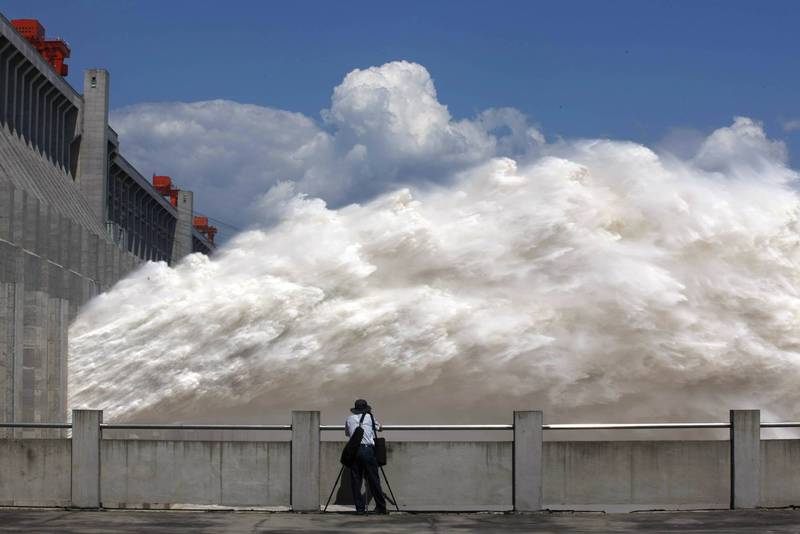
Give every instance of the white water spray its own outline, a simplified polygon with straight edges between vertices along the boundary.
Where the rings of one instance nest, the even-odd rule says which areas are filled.
[[[173,270],[162,263],[149,263],[85,308],[70,330],[70,404],[104,408],[110,420],[284,421],[288,409],[320,409],[340,415],[355,397],[365,397],[386,416],[400,422],[497,422],[513,409],[544,409],[552,420],[652,420],[724,417],[728,408],[759,407],[776,416],[800,414],[800,285],[799,199],[790,182],[798,177],[782,161],[757,124],[739,118],[733,126],[716,131],[690,162],[661,158],[640,144],[587,141],[546,146],[539,157],[523,164],[507,158],[492,159],[463,173],[449,186],[419,191],[399,190],[362,205],[329,210],[321,200],[297,198],[288,203],[282,222],[273,228],[242,233],[211,258],[193,254]]]

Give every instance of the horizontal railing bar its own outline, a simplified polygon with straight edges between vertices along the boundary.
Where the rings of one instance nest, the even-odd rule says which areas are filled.
[[[514,425],[499,424],[489,425],[383,425],[381,430],[388,431],[398,431],[421,430],[425,431],[474,430],[513,430]],[[320,431],[344,431],[344,425],[320,425]]]
[[[730,423],[712,423],[633,423],[611,424],[546,424],[541,426],[545,430],[611,430],[642,429],[684,429],[707,428],[711,429],[716,428],[730,428]]]
[[[69,429],[73,426],[68,423],[0,423],[0,428],[50,428],[65,429]]]
[[[722,422],[699,422],[695,423],[607,423],[565,424],[546,424],[542,426],[543,430],[626,430],[649,429],[721,429],[730,428],[730,423]],[[134,430],[237,430],[288,431],[292,429],[291,425],[233,425],[211,424],[184,424],[109,423],[100,425],[102,429],[114,430],[136,429]],[[486,430],[507,431],[515,429],[513,424],[467,424],[463,425],[383,425],[383,431],[445,431]],[[49,423],[27,422],[12,423],[0,422],[0,428],[43,428],[66,429],[72,428],[71,423]],[[787,421],[785,422],[763,422],[759,425],[763,428],[800,428],[800,421]],[[344,425],[320,425],[320,431],[344,431]]]
[[[289,431],[292,429],[291,425],[214,425],[192,424],[115,424],[100,424],[101,429],[115,430],[134,429],[146,430],[150,429],[155,430],[255,430],[266,431],[270,430],[283,431]]]

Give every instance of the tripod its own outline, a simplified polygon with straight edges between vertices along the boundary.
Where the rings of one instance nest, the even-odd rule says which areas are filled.
[[[381,472],[391,495],[391,499],[384,493],[384,498],[388,501],[395,506],[396,510],[399,512],[400,510],[390,484],[383,468],[383,466],[378,466]],[[330,501],[342,475],[344,469],[344,465],[342,465],[335,481],[325,505],[323,512],[326,512],[329,505]]]

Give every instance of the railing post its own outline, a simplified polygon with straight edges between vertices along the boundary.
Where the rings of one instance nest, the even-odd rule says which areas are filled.
[[[730,456],[731,460],[730,469],[731,479],[730,484],[731,496],[730,505],[731,509],[756,508],[760,503],[760,410],[730,410]]]
[[[513,475],[513,502],[514,510],[520,512],[537,511],[542,509],[542,479],[543,413],[539,411],[514,411]]]
[[[100,459],[102,410],[72,410],[72,438],[71,447],[72,461],[71,470],[72,506],[83,508],[97,508],[101,507],[100,482]]]
[[[291,504],[293,511],[320,511],[320,411],[292,411],[291,476]]]

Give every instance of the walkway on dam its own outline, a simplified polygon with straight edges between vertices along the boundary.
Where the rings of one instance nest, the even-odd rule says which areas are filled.
[[[127,533],[156,532],[165,534],[183,532],[201,533],[316,532],[397,533],[451,532],[464,533],[525,532],[548,533],[586,532],[591,533],[667,532],[696,533],[779,533],[800,532],[800,510],[787,510],[620,513],[613,514],[560,512],[556,513],[517,514],[489,513],[398,513],[385,516],[357,516],[345,513],[309,514],[216,511],[72,511],[60,509],[7,509],[0,509],[0,532],[75,533]]]

